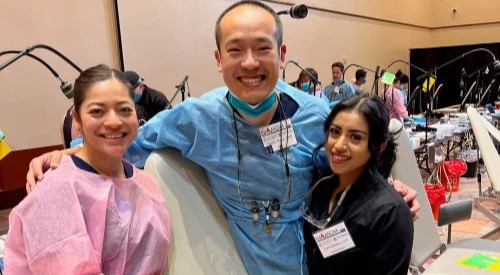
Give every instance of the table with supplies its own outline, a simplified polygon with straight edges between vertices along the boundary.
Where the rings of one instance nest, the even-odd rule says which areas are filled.
[[[405,130],[409,133],[410,143],[412,146],[420,168],[425,170],[430,173],[435,164],[445,160],[451,160],[453,151],[460,150],[464,147],[464,142],[471,139],[470,134],[470,125],[467,116],[462,115],[450,117],[446,115],[431,124],[426,128],[425,123],[425,118],[416,118],[414,123],[410,125],[406,124]]]

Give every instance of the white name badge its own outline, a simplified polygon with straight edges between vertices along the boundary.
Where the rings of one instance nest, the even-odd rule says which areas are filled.
[[[262,127],[259,130],[263,144],[267,154],[272,154],[275,152],[297,144],[296,137],[294,133],[292,124],[291,119],[287,119],[279,122],[274,123],[270,125]]]
[[[344,222],[341,222],[326,229],[313,233],[313,236],[322,254],[323,258],[327,258],[333,255],[337,254],[353,247],[356,247],[346,227]]]
[[[334,92],[338,94],[339,92],[340,94],[340,86],[335,86],[334,88]]]

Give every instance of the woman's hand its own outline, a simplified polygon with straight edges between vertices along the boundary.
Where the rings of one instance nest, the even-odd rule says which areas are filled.
[[[396,191],[402,195],[404,200],[406,201],[409,207],[414,221],[418,220],[418,213],[420,209],[420,205],[416,198],[417,196],[417,192],[402,182],[398,180],[394,180],[393,185]]]

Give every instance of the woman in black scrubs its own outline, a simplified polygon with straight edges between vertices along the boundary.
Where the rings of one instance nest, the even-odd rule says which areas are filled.
[[[396,145],[392,136],[388,129],[389,121],[389,113],[383,101],[374,96],[360,95],[343,100],[332,110],[324,126],[326,136],[324,145],[331,169],[330,175],[322,178],[313,185],[303,206],[306,249],[310,274],[333,274],[337,275],[348,274],[407,274],[411,255],[413,236],[413,222],[408,206],[402,198],[387,181],[392,166],[396,158]]]

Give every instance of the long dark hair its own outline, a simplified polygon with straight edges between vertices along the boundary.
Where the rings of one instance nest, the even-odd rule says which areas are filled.
[[[384,178],[388,177],[396,158],[396,149],[397,145],[393,134],[389,132],[388,128],[390,119],[389,112],[383,101],[378,96],[372,95],[362,94],[347,98],[341,101],[333,108],[324,124],[325,140],[332,122],[340,111],[355,111],[366,119],[369,127],[369,134],[368,149],[371,154],[368,167],[371,173],[380,173]],[[387,142],[386,148],[380,153],[380,148],[384,142]]]

